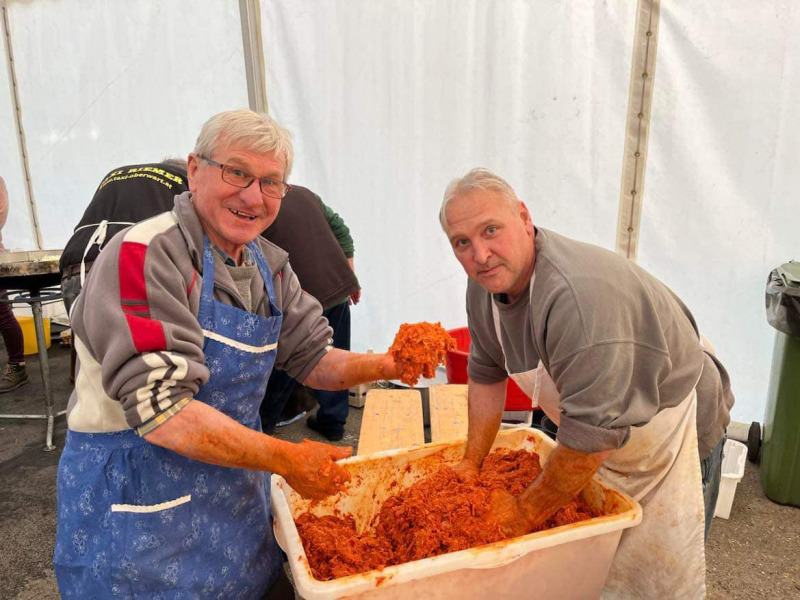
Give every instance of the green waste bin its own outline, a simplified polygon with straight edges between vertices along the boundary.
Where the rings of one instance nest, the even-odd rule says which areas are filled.
[[[766,495],[772,500],[779,503],[800,506],[800,263],[791,262],[780,266],[771,273],[767,283],[766,296],[768,322],[777,330],[773,356],[764,426],[761,465],[762,486]]]

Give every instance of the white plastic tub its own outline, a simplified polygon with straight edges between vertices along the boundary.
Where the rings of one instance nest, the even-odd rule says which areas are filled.
[[[608,488],[595,481],[587,495],[590,502],[603,507],[606,516],[476,548],[447,554],[329,581],[317,581],[312,574],[293,519],[308,510],[311,502],[301,499],[281,477],[273,476],[271,492],[276,537],[287,555],[297,591],[303,599],[317,600],[356,596],[372,598],[530,598],[534,597],[597,598],[604,583],[623,530],[639,524],[642,515],[640,505],[627,495]],[[335,506],[340,512],[352,514],[359,529],[376,514],[385,498],[436,471],[442,463],[455,464],[463,455],[465,443],[430,444],[421,448],[395,450],[350,458],[341,462],[351,473],[352,480],[348,490],[315,505],[311,511],[318,515],[332,514]],[[535,429],[518,428],[500,431],[494,446],[536,451],[544,460],[556,443]]]
[[[747,455],[747,446],[737,441],[728,439],[724,446],[720,486],[714,516],[725,519],[729,518],[737,486],[743,477]]]

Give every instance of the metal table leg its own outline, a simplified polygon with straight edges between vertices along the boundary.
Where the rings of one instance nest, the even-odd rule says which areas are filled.
[[[20,292],[16,298],[8,299],[6,293],[0,298],[0,302],[12,303],[17,302],[30,304],[34,320],[40,366],[45,395],[45,404],[46,414],[0,414],[0,419],[20,419],[24,420],[37,419],[43,419],[47,421],[45,452],[57,449],[53,443],[54,423],[55,418],[66,414],[66,410],[58,412],[54,412],[54,402],[50,380],[49,364],[43,320],[42,300],[49,301],[61,298],[60,293],[53,293],[48,290],[34,290],[23,296]]]
[[[49,451],[56,450],[52,442],[54,425],[54,405],[50,381],[49,366],[41,302],[35,301],[30,303],[34,319],[40,366],[45,396],[45,404],[47,424],[46,443],[44,450]]]

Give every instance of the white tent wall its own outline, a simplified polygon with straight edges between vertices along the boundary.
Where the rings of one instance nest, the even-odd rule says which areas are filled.
[[[614,249],[636,8],[635,2],[569,3],[551,1],[411,0],[260,0],[269,112],[295,132],[297,159],[292,181],[311,188],[344,217],[355,237],[357,270],[365,297],[353,313],[353,348],[383,350],[402,321],[441,320],[446,327],[464,326],[464,276],[436,221],[442,193],[449,180],[477,164],[492,168],[512,182],[540,226]],[[790,0],[700,3],[672,0],[662,3],[638,260],[684,298],[731,372],[737,399],[733,417],[744,422],[763,418],[773,335],[764,318],[763,289],[768,270],[798,254],[800,124],[793,109],[800,104],[800,39],[800,8]],[[61,247],[104,173],[120,165],[188,153],[203,121],[216,111],[248,105],[239,2],[210,0],[149,2],[9,1],[7,7],[34,197],[45,247]],[[11,194],[11,212],[3,234],[8,247],[31,250],[36,244],[28,208],[8,71],[0,68],[0,169]]]
[[[4,41],[0,41],[0,49],[2,49],[2,63],[0,67],[0,176],[4,179],[9,195],[9,212],[7,221],[2,231],[3,243],[7,250],[20,249],[35,249],[36,245],[33,229],[31,225],[29,206],[25,190],[25,179],[20,147],[18,142],[17,125],[14,113],[15,109],[8,51]],[[0,35],[4,35],[2,26],[0,24]]]
[[[800,259],[800,199],[797,162],[800,155],[800,123],[796,109],[800,103],[800,4],[788,1],[706,3],[669,1],[662,3],[648,161],[638,262],[665,282],[686,302],[731,374],[737,402],[732,413],[735,421],[763,420],[775,331],[767,324],[764,303],[765,280],[771,269],[793,258]]]
[[[35,201],[45,247],[63,247],[105,172],[125,164],[157,161],[166,156],[186,156],[192,148],[202,123],[213,113],[233,107],[248,106],[238,3],[196,0],[190,6],[178,0],[147,2],[70,0],[38,0],[34,2],[9,2],[8,7],[12,42]],[[0,123],[5,133],[5,108],[1,104]],[[16,242],[19,246],[31,237]]]
[[[492,168],[511,182],[539,225],[614,249],[635,11],[626,3],[485,2],[456,0],[431,2],[352,0],[321,3],[308,0],[262,2],[262,24],[269,107],[276,119],[294,131],[297,155],[292,181],[313,189],[346,220],[355,240],[357,273],[364,289],[362,303],[353,309],[353,349],[385,349],[402,321],[439,320],[448,328],[466,325],[464,302],[466,278],[438,224],[438,210],[446,184],[476,165]]]

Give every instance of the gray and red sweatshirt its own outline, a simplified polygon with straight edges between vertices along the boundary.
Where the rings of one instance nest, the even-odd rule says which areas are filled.
[[[190,191],[175,197],[174,209],[128,228],[113,237],[97,259],[72,310],[71,321],[78,360],[75,387],[67,410],[68,428],[82,432],[110,432],[134,428],[143,436],[181,410],[210,376],[203,357],[204,333],[197,319],[201,295],[203,231],[193,205]],[[259,236],[256,240],[272,272],[277,306],[284,313],[275,366],[302,382],[331,346],[331,332],[318,301],[302,290],[285,251]],[[247,310],[222,259],[214,257],[215,300]],[[271,315],[261,274],[256,273],[251,284],[252,312],[263,317]]]

